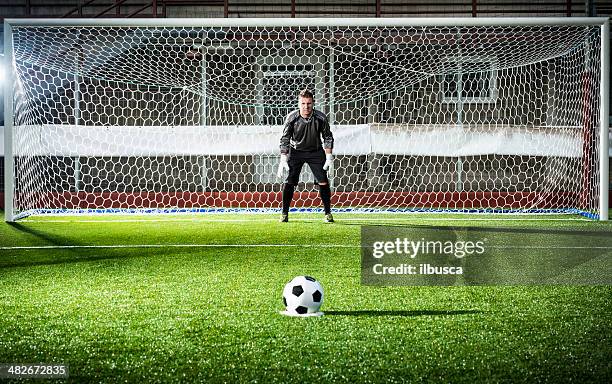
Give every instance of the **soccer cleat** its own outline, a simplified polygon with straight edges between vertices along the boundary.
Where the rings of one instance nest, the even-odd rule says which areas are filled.
[[[282,214],[280,220],[279,218],[279,222],[288,222],[288,215],[286,214]]]
[[[333,223],[334,221],[333,217],[331,213],[325,215],[325,221],[328,223]]]

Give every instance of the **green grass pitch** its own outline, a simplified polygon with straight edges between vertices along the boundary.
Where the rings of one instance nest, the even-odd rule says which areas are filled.
[[[612,223],[583,220],[579,218],[478,216],[411,215],[336,215],[336,224],[323,224],[322,215],[294,214],[288,224],[276,222],[277,215],[218,214],[209,216],[33,217],[12,224],[0,223],[0,363],[61,363],[69,366],[69,382],[187,382],[259,382],[263,383],[308,382],[467,382],[610,382],[612,375],[612,286],[371,287],[360,284],[360,228],[361,224],[485,226],[521,228],[567,228],[612,231]],[[293,318],[280,315],[282,287],[288,280],[303,273],[317,277],[325,288],[324,316],[317,318]]]

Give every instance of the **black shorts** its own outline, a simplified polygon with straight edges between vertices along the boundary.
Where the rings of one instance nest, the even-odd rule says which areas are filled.
[[[323,168],[326,158],[324,150],[308,152],[290,149],[288,156],[289,173],[284,183],[298,185],[300,174],[304,163],[307,163],[311,170],[315,178],[315,182],[320,183],[328,183],[327,173]]]

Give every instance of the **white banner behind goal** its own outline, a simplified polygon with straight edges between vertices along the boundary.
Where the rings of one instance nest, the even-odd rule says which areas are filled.
[[[15,128],[22,131],[36,131],[36,143],[14,149],[14,156],[23,156],[102,157],[106,156],[125,157],[191,155],[215,156],[232,155],[270,155],[278,152],[278,139],[282,133],[283,126],[207,126],[203,127],[181,126],[150,127],[144,126],[116,126],[111,130],[104,126],[96,127],[60,125],[44,125],[40,126],[20,126]],[[581,127],[512,127],[400,126],[386,126],[364,124],[347,126],[331,126],[337,143],[334,149],[334,155],[359,156],[373,153],[399,155],[438,156],[521,155],[526,156],[581,157],[582,139],[576,132],[580,132]],[[235,141],[237,137],[248,137],[248,140]],[[144,135],[147,140],[133,140]]]
[[[336,143],[332,201],[336,208],[421,211],[514,212],[566,212],[607,219],[607,139],[607,88],[605,80],[607,24],[604,19],[527,19],[507,19],[370,19],[226,20],[7,20],[5,24],[9,76],[5,146],[6,218],[10,220],[36,213],[50,213],[214,210],[220,208],[279,209],[281,182],[275,175],[284,116],[297,106],[297,92],[306,87],[315,93],[315,107],[328,115]],[[296,193],[295,208],[304,209],[320,206],[311,173],[304,172]]]

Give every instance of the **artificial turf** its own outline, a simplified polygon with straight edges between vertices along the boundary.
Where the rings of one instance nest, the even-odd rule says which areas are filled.
[[[375,221],[377,226],[442,225],[539,229],[546,228],[612,232],[611,223],[556,218],[471,220],[468,216],[394,215],[337,215],[335,225],[323,224],[320,215],[292,215],[290,223],[276,223],[276,216],[228,214],[211,216],[101,217],[33,217],[13,224],[0,223],[0,363],[61,363],[69,366],[69,382],[514,382],[609,382],[612,377],[612,286],[371,287],[360,284],[360,227]],[[325,287],[324,317],[303,319],[280,316],[282,286],[294,276],[303,274],[315,276]]]

